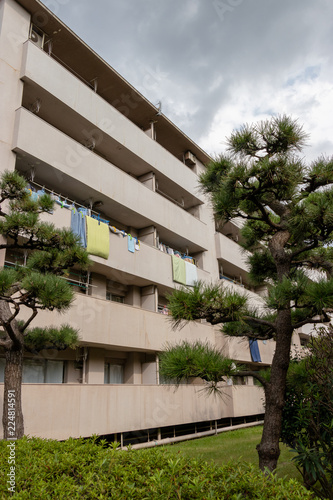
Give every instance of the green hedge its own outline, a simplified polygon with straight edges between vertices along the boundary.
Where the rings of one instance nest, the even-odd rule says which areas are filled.
[[[62,442],[32,438],[24,438],[16,442],[15,453],[16,492],[12,496],[17,499],[60,499],[159,499],[222,499],[239,500],[250,499],[285,500],[307,499],[314,498],[295,480],[283,480],[272,477],[265,477],[253,466],[242,463],[229,463],[221,467],[199,460],[189,459],[180,454],[175,456],[166,449],[159,448],[142,450],[116,451],[105,443],[96,444],[94,440],[72,439]],[[7,441],[0,441],[0,488],[1,498],[8,498],[12,495],[7,490],[9,447]]]

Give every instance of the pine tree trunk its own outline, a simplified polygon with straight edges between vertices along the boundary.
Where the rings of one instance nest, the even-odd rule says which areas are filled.
[[[16,438],[18,439],[24,436],[24,425],[22,409],[21,396],[22,373],[23,367],[23,347],[24,341],[23,336],[19,329],[15,319],[10,322],[12,316],[12,312],[7,301],[0,300],[0,317],[6,334],[5,359],[4,390],[3,415],[2,421],[3,425],[4,439]]]
[[[290,357],[290,350],[292,334],[291,317],[289,310],[278,311],[277,324],[276,348],[271,367],[271,374],[270,381],[265,389],[265,414],[263,432],[261,442],[257,447],[259,458],[259,467],[263,472],[266,468],[271,472],[275,470],[280,453],[279,442],[281,433],[282,419],[282,412],[284,403],[286,380]]]
[[[13,349],[6,350],[5,356],[6,362],[5,368],[4,387],[3,422],[4,439],[21,438],[24,434],[24,424],[21,399],[22,370],[23,368],[23,348]]]

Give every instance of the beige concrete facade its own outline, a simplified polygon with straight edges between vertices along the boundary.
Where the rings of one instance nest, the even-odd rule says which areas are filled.
[[[257,369],[270,363],[274,354],[274,341],[258,342],[262,363],[253,363],[247,339],[226,339],[218,329],[202,322],[189,323],[181,330],[173,331],[169,316],[161,313],[167,304],[166,295],[179,285],[174,281],[171,253],[177,250],[182,257],[193,256],[197,279],[208,282],[221,282],[225,286],[247,294],[253,304],[263,308],[263,299],[249,284],[246,255],[238,244],[239,225],[236,221],[216,230],[213,214],[205,197],[199,190],[198,175],[211,158],[195,144],[118,74],[37,0],[0,0],[0,59],[1,81],[0,108],[0,169],[19,170],[30,183],[32,190],[44,189],[60,199],[52,215],[44,215],[43,219],[60,227],[71,227],[71,205],[86,207],[123,233],[109,231],[109,257],[91,256],[93,265],[87,276],[74,270],[68,278],[77,292],[73,307],[64,315],[40,311],[33,324],[41,326],[69,323],[80,330],[81,344],[76,351],[42,353],[37,357],[27,356],[23,400],[26,434],[58,439],[82,436],[139,432],[152,428],[157,429],[263,414],[263,393],[250,378],[225,384],[223,398],[203,397],[201,381],[181,386],[176,390],[161,383],[158,367],[158,354],[166,344],[185,340],[202,340],[219,347],[229,356]],[[12,251],[0,257],[9,266],[23,258]],[[140,240],[140,248],[130,253],[126,233]],[[296,334],[294,343],[300,349],[300,339]]]

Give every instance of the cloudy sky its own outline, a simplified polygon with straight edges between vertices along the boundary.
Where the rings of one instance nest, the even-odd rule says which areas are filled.
[[[237,127],[279,114],[288,114],[299,120],[310,135],[309,146],[303,152],[309,161],[321,154],[333,155],[333,0],[57,0],[42,0],[48,7],[79,36],[154,104],[162,101],[162,112],[205,150],[214,156],[225,149],[225,138]]]

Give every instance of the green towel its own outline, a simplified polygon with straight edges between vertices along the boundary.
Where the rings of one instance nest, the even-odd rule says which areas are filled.
[[[173,281],[177,282],[181,284],[186,285],[186,269],[185,262],[182,258],[172,255],[172,261],[173,277]]]
[[[109,228],[107,224],[100,222],[92,217],[86,216],[87,230],[87,253],[98,256],[107,259],[109,255]]]

